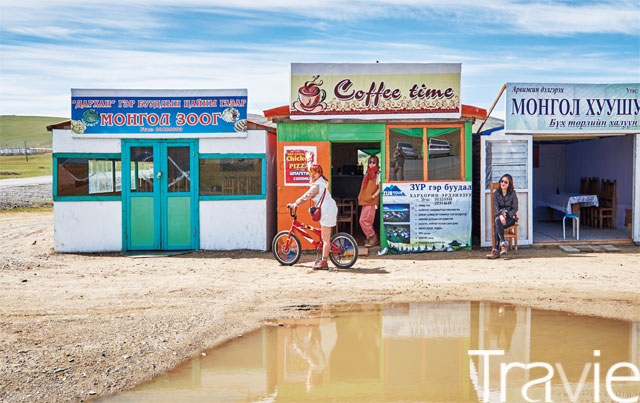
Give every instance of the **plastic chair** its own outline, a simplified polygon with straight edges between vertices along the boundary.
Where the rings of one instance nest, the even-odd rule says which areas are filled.
[[[568,218],[572,219],[572,233],[575,238],[576,236],[576,240],[579,240],[580,218],[580,216],[575,214],[565,214],[563,218],[563,239],[566,239],[565,228],[565,220]]]

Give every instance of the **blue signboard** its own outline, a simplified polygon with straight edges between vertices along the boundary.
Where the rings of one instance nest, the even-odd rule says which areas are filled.
[[[247,89],[239,90],[104,90],[72,89],[71,131],[76,134],[184,134],[229,133],[247,134]]]

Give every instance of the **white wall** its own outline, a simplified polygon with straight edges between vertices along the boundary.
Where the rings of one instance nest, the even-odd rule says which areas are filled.
[[[562,192],[578,192],[578,190],[568,189],[565,183],[565,144],[539,144],[539,164],[538,168],[533,168],[533,199],[539,198],[542,192],[555,193],[558,188]],[[534,210],[534,219],[546,218],[546,207],[539,207]]]
[[[121,153],[121,138],[104,138],[104,139],[72,137],[72,134],[70,130],[58,130],[53,130],[52,145],[54,153]]]
[[[632,209],[633,191],[633,161],[634,135],[625,135],[600,138],[566,145],[565,180],[567,191],[579,192],[580,177],[598,177],[602,179],[616,180],[617,195],[616,227],[623,229],[624,215],[625,209]]]
[[[267,250],[267,235],[266,200],[219,200],[217,201],[200,201],[199,205],[200,211],[200,248],[206,250],[227,250],[242,249]]]
[[[59,252],[91,252],[120,251],[122,247],[122,206],[120,201],[66,201],[64,202],[54,202],[54,251]]]
[[[236,138],[214,139],[201,138],[199,141],[199,153],[204,154],[208,154],[212,153],[216,154],[225,153],[266,153],[267,147],[267,132],[263,130],[249,130],[246,138]]]

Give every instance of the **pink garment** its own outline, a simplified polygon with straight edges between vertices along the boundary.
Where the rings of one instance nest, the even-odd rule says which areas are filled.
[[[371,237],[375,236],[375,232],[373,228],[373,224],[375,219],[376,210],[376,206],[363,206],[361,212],[359,222],[364,233],[367,238],[371,238]]]

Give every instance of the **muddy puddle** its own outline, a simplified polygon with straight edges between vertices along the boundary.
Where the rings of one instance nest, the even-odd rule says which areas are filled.
[[[633,379],[640,364],[640,324],[595,317],[588,317],[493,303],[461,302],[440,304],[429,303],[377,304],[334,307],[322,310],[311,310],[308,318],[284,319],[220,346],[133,390],[104,400],[108,402],[277,402],[510,402],[541,401],[568,402],[620,401],[640,396],[640,377]],[[621,380],[625,375],[632,380]]]

